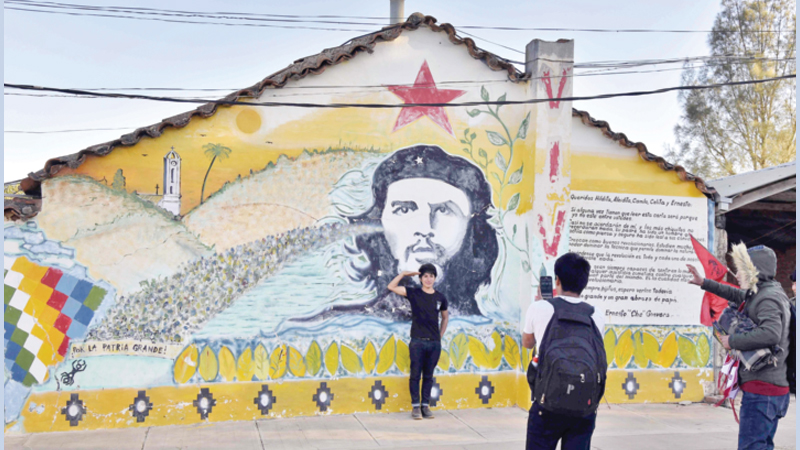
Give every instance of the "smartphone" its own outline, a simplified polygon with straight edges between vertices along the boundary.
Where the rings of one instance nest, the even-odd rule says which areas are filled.
[[[553,299],[553,281],[552,277],[548,276],[540,276],[540,286],[541,294],[543,299]]]
[[[540,271],[539,283],[540,281],[540,288],[541,294],[543,299],[553,299],[553,281],[552,277],[548,276],[543,264]]]

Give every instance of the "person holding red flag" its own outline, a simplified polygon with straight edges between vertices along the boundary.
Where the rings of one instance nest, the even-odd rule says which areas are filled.
[[[705,278],[727,286],[735,286],[723,280],[728,271],[726,267],[690,234],[691,241],[696,254],[702,265],[705,273]],[[703,325],[708,326],[712,326],[713,321],[717,320],[724,309],[728,306],[728,301],[710,292],[705,292],[701,309],[701,315],[700,320]]]
[[[739,364],[736,379],[742,392],[739,427],[739,450],[771,449],[775,446],[773,440],[780,419],[785,416],[790,402],[790,384],[787,375],[787,358],[789,354],[791,314],[790,303],[781,284],[775,280],[777,269],[777,258],[773,250],[763,245],[748,248],[742,243],[733,246],[731,254],[736,270],[736,277],[741,289],[726,286],[709,279],[703,279],[694,267],[686,265],[693,278],[689,282],[728,300],[731,307],[743,313],[755,325],[750,329],[734,329],[732,334],[720,337],[721,344],[727,350],[741,352],[776,348],[774,362],[763,367],[751,370],[744,364]]]

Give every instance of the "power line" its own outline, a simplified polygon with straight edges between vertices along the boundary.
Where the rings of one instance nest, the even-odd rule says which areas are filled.
[[[359,91],[327,91],[312,93],[295,93],[289,92],[270,96],[270,98],[283,98],[328,95],[343,95],[370,94],[382,91],[370,90],[361,90]],[[680,70],[685,70],[685,67],[675,68],[627,71],[623,72],[607,72],[565,75],[564,78],[599,76],[608,76],[657,73]],[[235,92],[237,89],[197,89],[139,88],[120,89],[104,88],[83,88],[83,90],[102,91],[120,91],[124,90],[135,91],[218,91]],[[14,93],[4,92],[3,96],[12,96],[42,98],[62,98],[91,99],[106,98],[90,95],[42,94]],[[465,81],[464,84],[477,85],[500,84],[510,83],[510,80],[485,80],[483,81]],[[204,98],[180,96],[173,96],[170,98],[202,100],[206,102],[214,102],[216,98]],[[370,88],[386,89],[386,85],[366,85],[361,87],[365,89]],[[420,86],[406,85],[407,90],[415,89]],[[437,82],[436,86],[446,85],[449,83]],[[432,87],[435,85],[422,85],[422,87]],[[350,88],[358,88],[361,86],[346,86]],[[537,77],[533,79],[540,79],[546,77]],[[325,86],[317,86],[317,88],[325,88]],[[328,88],[338,88],[335,85]],[[691,68],[697,68],[703,66],[695,66]],[[125,100],[127,98],[116,98]],[[337,86],[342,88],[345,86]]]
[[[233,106],[293,107],[304,108],[354,108],[377,109],[391,109],[420,106],[435,107],[449,107],[519,105],[533,104],[552,101],[556,99],[540,99],[492,101],[479,101],[452,103],[410,103],[396,104],[374,103],[311,103],[289,102],[249,102],[234,100],[217,100],[209,102],[205,99],[186,99],[150,96],[138,94],[110,93],[104,93],[79,90],[4,83],[4,87],[29,91],[54,92],[78,95],[87,95],[99,97],[137,99],[164,102],[201,104],[213,103],[218,105]],[[710,89],[731,86],[737,86],[758,84],[796,78],[795,74],[778,77],[703,85],[678,86],[645,91],[634,91],[587,96],[561,98],[557,101],[582,101],[624,97],[634,97],[678,91]]]
[[[725,61],[730,64],[746,64],[758,62],[783,62],[794,61],[797,59],[792,57],[786,58],[758,57],[750,55],[705,55],[701,56],[683,57],[657,59],[599,61],[584,63],[575,63],[575,69],[594,68],[627,68],[651,65],[674,64],[681,63],[711,61],[718,65]]]
[[[44,8],[40,9],[24,9],[31,12],[45,12],[48,8],[58,10],[70,10],[124,14],[133,14],[147,17],[155,16],[211,19],[222,20],[239,20],[286,23],[311,23],[345,25],[386,25],[372,22],[354,22],[311,19],[302,19],[267,17],[255,17],[236,15],[223,15],[219,13],[211,13],[184,11],[162,10],[147,8],[83,5],[62,4],[51,2],[37,2],[13,0],[5,0],[4,3],[15,5],[15,9],[21,6],[28,8]],[[55,13],[64,11],[51,11]]]
[[[562,98],[561,101],[567,101],[588,100],[604,98],[611,98],[621,96],[636,96],[668,92],[672,90],[710,88],[733,85],[752,84],[759,82],[776,81],[781,79],[796,78],[792,75],[773,79],[757,80],[753,82],[723,83],[725,84],[702,86],[692,86],[673,88],[669,88],[653,91],[645,91],[629,93],[610,94],[606,94],[602,96]],[[50,134],[103,131],[135,130],[142,127],[119,127],[117,128],[101,128],[79,129],[55,130],[5,130],[4,133],[41,135]],[[78,96],[74,95],[22,94],[4,93],[4,95],[39,96],[46,97],[54,96],[73,98],[110,98],[102,95],[84,95]],[[512,102],[471,102],[479,104],[507,104]],[[213,103],[215,100],[195,99],[204,103]],[[252,106],[257,104],[246,102],[236,102],[236,104],[240,104]],[[460,106],[464,105],[469,106],[468,104],[448,104],[440,106]],[[130,99],[129,97],[123,96],[115,96],[111,98]],[[403,104],[395,107],[414,106]],[[144,100],[155,100],[150,98],[141,98]],[[276,104],[270,103],[271,106],[282,106]],[[530,101],[526,103],[539,103]],[[518,105],[521,102],[513,102]],[[663,70],[674,70],[672,69],[660,69]],[[43,90],[51,88],[40,88]],[[548,99],[541,101],[550,101]],[[229,104],[232,102],[223,102]]]
[[[361,90],[359,91],[327,91],[312,93],[295,93],[289,92],[270,96],[270,98],[283,98],[326,95],[348,95],[377,93],[382,91],[370,90]],[[685,67],[674,68],[617,72],[608,72],[566,75],[565,78],[597,76],[607,76],[641,74],[657,73],[680,70],[685,70]],[[131,88],[127,89],[97,88],[83,88],[83,90],[102,91],[171,91],[175,92],[184,91],[218,91],[235,92],[237,89],[186,89],[176,88],[172,89],[164,88]],[[12,96],[42,98],[60,98],[93,99],[104,98],[91,95],[44,94],[36,94],[4,92],[3,96]],[[472,85],[504,84],[511,82],[507,80],[483,80],[485,81],[464,82]],[[364,85],[363,89],[372,88],[386,89],[385,85]],[[192,99],[201,99],[197,97],[173,96],[171,98]],[[214,102],[216,98],[202,98],[206,102]],[[407,85],[407,89],[416,89],[414,85]],[[436,82],[437,87],[447,84]],[[348,86],[348,88],[356,88],[360,86]],[[335,85],[329,88],[337,88]],[[318,86],[319,89],[325,86]],[[540,79],[545,77],[536,77]]]
[[[796,224],[796,220],[794,220],[779,228],[778,228],[760,236],[756,238],[749,240],[746,244],[750,244],[754,242],[758,241],[766,237],[784,229],[794,225]],[[773,240],[777,238],[774,237],[766,241],[769,242]],[[786,233],[782,233],[780,234],[784,234]]]
[[[231,12],[203,12],[204,14],[237,15],[259,17],[299,18],[322,19],[338,18],[343,19],[376,20],[390,20],[390,17],[335,15],[303,15],[281,14],[253,13]],[[24,0],[4,0],[10,3],[27,3],[31,4],[35,3],[68,7],[103,8],[103,6],[71,4],[60,2],[37,1],[39,2]],[[169,12],[191,14],[196,13],[190,11],[168,10],[140,7],[112,7],[110,8],[123,8],[132,10],[151,11],[165,11]]]
[[[507,46],[475,35],[464,31],[459,31],[460,34],[463,34],[485,42],[489,43],[520,54],[525,55],[525,52],[512,47]],[[512,61],[515,63],[524,65],[524,62],[520,62]]]
[[[134,130],[139,127],[120,127],[118,128],[103,128],[81,129],[52,130],[4,130],[4,133],[17,134],[51,134],[64,133],[83,132],[106,131]]]
[[[283,15],[228,12],[204,12],[118,6],[99,6],[51,2],[35,2],[19,0],[5,0],[5,9],[30,12],[127,19],[163,21],[167,22],[212,25],[245,26],[255,26],[277,28],[292,28],[331,31],[365,31],[352,29],[297,26],[285,26],[266,24],[253,24],[187,20],[182,19],[199,18],[203,19],[293,23],[313,23],[345,25],[383,26],[390,18],[384,17],[345,16],[341,15],[321,16]],[[710,30],[626,28],[620,29],[551,27],[517,27],[507,26],[461,25],[456,28],[465,29],[507,31],[572,32],[609,33],[739,33],[739,30]],[[749,30],[748,33],[796,33],[790,30]],[[342,19],[377,20],[382,23],[362,22],[349,22]],[[173,19],[165,19],[161,17],[173,17]]]
[[[368,89],[386,89],[386,84],[354,85],[310,85],[292,87],[286,86],[280,89],[281,93],[276,95],[271,95],[271,98],[280,98],[325,95],[347,95],[375,93],[375,90],[364,90]],[[580,77],[611,76],[657,73],[680,70],[695,69],[730,64],[739,64],[750,63],[747,61],[714,64],[690,65],[681,67],[645,70],[632,70],[611,72],[612,68],[601,71],[569,74],[562,76],[568,78]],[[228,88],[168,88],[150,87],[87,88],[69,88],[68,89],[88,91],[139,91],[184,92],[235,92],[242,89]],[[502,84],[510,83],[512,81],[496,79],[492,80],[462,80],[438,81],[435,86],[448,85],[452,86]],[[4,92],[4,96],[13,96],[51,98],[85,98],[89,99],[102,98],[95,95],[37,94]],[[172,98],[201,100],[205,102],[215,102],[215,98],[182,97],[172,96]],[[290,91],[305,89],[326,90],[322,92],[302,94]],[[403,86],[407,89],[416,89],[417,85],[406,84],[397,86]],[[360,90],[329,90],[327,89],[362,89]],[[541,79],[546,77],[533,77],[528,80]],[[698,61],[706,57],[695,57]],[[434,85],[423,85],[423,87],[434,87]],[[636,64],[629,67],[636,67]]]
[[[604,33],[673,33],[680,34],[703,33],[740,33],[740,30],[702,30],[680,29],[648,29],[640,28],[614,29],[592,28],[577,28],[555,27],[519,27],[497,26],[463,25],[456,27],[462,29],[479,29],[503,31],[532,31],[555,32],[581,32]],[[746,33],[790,33],[795,34],[795,31],[759,30],[750,30]]]
[[[105,14],[97,14],[77,13],[58,11],[35,10],[5,6],[4,9],[11,10],[75,16],[85,16],[126,19],[156,21],[171,23],[199,24],[204,25],[239,26],[265,28],[296,29],[327,31],[362,32],[369,32],[372,30],[345,28],[335,28],[291,25],[260,24],[242,23],[234,23],[199,21],[179,20],[159,18],[143,18],[131,16],[125,16]]]

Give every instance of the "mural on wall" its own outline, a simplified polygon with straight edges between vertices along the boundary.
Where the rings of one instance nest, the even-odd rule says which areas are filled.
[[[109,303],[113,303],[114,290],[107,283],[95,281],[87,275],[86,270],[74,261],[74,251],[46,238],[33,222],[24,225],[5,228],[4,245],[4,304],[5,414],[7,422],[15,420],[32,387],[48,382],[65,385],[73,384],[76,374],[86,368],[86,363],[80,360],[72,360],[72,369],[58,376],[56,367],[68,359],[70,344],[75,341],[80,342],[85,338],[89,327],[97,322],[97,317],[103,315]]]
[[[236,106],[219,110],[212,118],[194,119],[185,127],[87,161],[43,183],[44,206],[34,222],[5,224],[6,421],[15,432],[167,424],[358,411],[396,411],[408,409],[410,309],[405,301],[385,289],[398,272],[433,262],[439,272],[436,288],[447,296],[452,314],[436,373],[432,400],[446,407],[511,406],[528,395],[521,374],[530,356],[519,343],[520,295],[536,284],[531,268],[552,263],[553,256],[570,246],[566,196],[579,171],[565,169],[563,154],[556,152],[544,167],[535,157],[531,108],[499,105],[474,108],[409,106],[392,111],[353,110],[303,111]],[[607,394],[612,401],[669,401],[701,394],[709,362],[709,332],[690,321],[612,321],[604,336],[615,387]],[[372,63],[387,70],[374,89],[357,98],[370,102],[402,101],[406,103],[525,99],[527,88],[479,65],[485,83],[450,90],[442,86],[463,72],[462,66],[476,63],[468,54],[454,61],[444,49],[396,59],[376,51],[373,62],[355,59],[319,77],[337,87],[345,79],[364,77]],[[431,48],[436,34],[412,35],[420,48]],[[673,173],[657,173],[651,177],[671,189]],[[327,103],[342,96],[333,88],[330,93],[311,93]],[[535,182],[546,171],[544,195],[534,196]],[[688,206],[695,218],[706,212],[696,201]],[[549,211],[542,220],[536,201],[546,202]],[[679,308],[692,302],[669,302],[663,308]]]
[[[367,264],[353,266],[355,281],[364,281],[378,293],[378,298],[365,304],[334,306],[314,317],[320,319],[343,313],[365,313],[382,318],[410,320],[411,312],[407,301],[389,292],[385,287],[401,271],[415,271],[423,264],[432,262],[437,268],[436,288],[449,299],[450,312],[453,316],[482,314],[475,298],[478,288],[490,284],[490,272],[497,258],[497,237],[489,223],[487,210],[491,205],[491,189],[481,169],[459,156],[451,156],[438,146],[419,145],[399,150],[378,165],[373,175],[372,190],[373,203],[366,213],[348,218],[350,223],[376,228],[382,231],[356,236],[354,250],[366,256]],[[408,278],[405,282],[418,283],[414,278]]]

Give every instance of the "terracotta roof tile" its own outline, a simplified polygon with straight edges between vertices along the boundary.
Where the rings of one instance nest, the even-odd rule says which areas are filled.
[[[579,110],[573,108],[572,113],[573,117],[580,117],[584,124],[590,126],[600,129],[605,136],[617,142],[624,147],[636,149],[643,160],[658,164],[660,168],[666,171],[675,171],[681,180],[686,181],[693,182],[700,191],[712,197],[716,192],[712,187],[706,185],[702,178],[696,176],[686,171],[682,166],[673,164],[668,162],[661,157],[650,153],[644,143],[630,141],[624,133],[616,133],[612,131],[609,124],[605,121],[599,120],[592,118],[588,112]]]
[[[35,216],[41,209],[41,199],[17,198],[12,198],[6,197],[4,200],[4,218],[7,220],[11,220],[16,221],[29,219]]]

